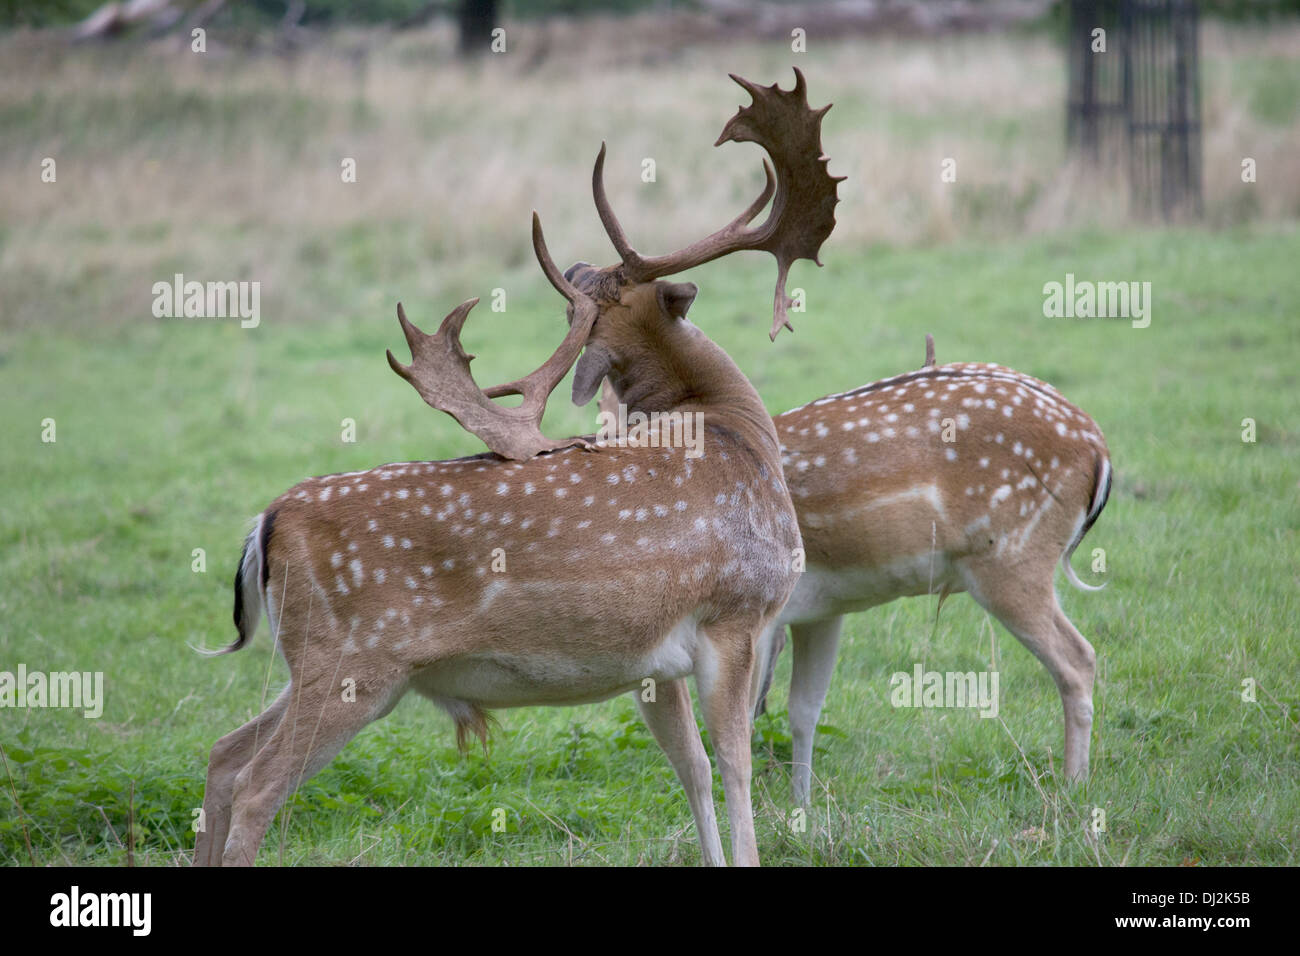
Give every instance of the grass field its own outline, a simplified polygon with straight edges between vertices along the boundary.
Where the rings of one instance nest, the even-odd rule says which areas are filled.
[[[355,206],[312,204],[291,170],[334,169],[348,133],[371,123],[379,143],[397,127],[373,92],[361,108],[332,88],[271,86],[242,98],[214,80],[183,76],[180,104],[149,88],[147,69],[90,93],[105,66],[91,57],[46,68],[47,108],[24,112],[21,77],[0,102],[6,124],[24,135],[4,140],[0,288],[0,669],[104,671],[107,703],[99,720],[57,710],[0,710],[0,862],[123,864],[130,807],[136,864],[185,863],[211,743],[263,708],[288,676],[265,634],[238,655],[204,660],[191,649],[230,641],[230,581],[248,519],[302,476],[480,451],[449,418],[429,411],[385,365],[383,349],[400,345],[394,302],[426,328],[463,298],[507,289],[505,314],[478,309],[465,333],[480,382],[508,379],[541,363],[563,331],[561,303],[525,256],[528,206],[540,206],[556,259],[609,259],[583,182],[596,141],[619,136],[584,114],[579,142],[527,147],[539,173],[490,207],[481,229],[431,168],[386,182]],[[765,864],[1293,864],[1300,831],[1300,371],[1300,236],[1293,199],[1262,199],[1238,225],[1226,192],[1218,228],[1148,229],[992,218],[928,233],[919,209],[893,237],[864,228],[873,190],[857,185],[839,212],[847,228],[824,248],[825,269],[799,263],[790,284],[809,290],[795,336],[767,343],[772,265],[746,256],[698,269],[693,320],[737,359],[773,411],[921,365],[924,332],[935,334],[940,361],[995,361],[1051,381],[1102,425],[1117,469],[1111,502],[1075,559],[1086,581],[1093,547],[1107,552],[1106,591],[1080,595],[1061,582],[1065,610],[1099,652],[1092,778],[1085,789],[1060,786],[1061,718],[1058,695],[1044,668],[965,596],[948,602],[935,628],[933,600],[913,599],[850,618],[820,737],[812,826],[791,832],[784,660],[755,747],[755,812]],[[684,793],[627,698],[575,709],[501,711],[490,753],[457,754],[449,720],[412,697],[301,788],[271,829],[260,860],[290,864],[695,864],[700,857]],[[733,146],[726,166],[692,159],[669,195],[631,215],[664,244],[721,224],[747,197],[757,150]],[[919,661],[937,670],[982,670],[994,654],[1001,674],[1001,721],[957,711],[892,709],[888,676]],[[176,273],[263,281],[262,325],[151,317],[149,286]],[[1271,71],[1258,69],[1236,39],[1206,56],[1241,93],[1252,131],[1294,144],[1296,116],[1276,107],[1276,89],[1300,89],[1300,64],[1278,39]],[[1043,318],[1043,284],[1065,278],[1152,282],[1151,327],[1134,330],[1126,320]],[[869,178],[852,120],[866,108],[841,73],[825,134],[833,171]],[[454,116],[432,110],[422,141],[469,144],[468,123],[525,112],[519,103],[492,115],[501,87],[487,81],[480,103],[463,80]],[[737,100],[725,89],[716,115],[691,108],[691,157],[700,157]],[[571,407],[563,384],[548,414],[547,434],[592,430],[592,412]],[[720,80],[716,65],[689,58],[675,90],[684,98]],[[37,157],[58,149],[62,199],[39,195]],[[510,133],[488,143],[483,175],[515,171]],[[777,54],[757,48],[736,58],[788,83]],[[696,208],[671,218],[692,184],[718,181]],[[943,137],[946,111],[922,111],[925,141]],[[913,116],[901,104],[874,103],[894,129]],[[152,130],[159,143],[112,135],[116,122]],[[1013,156],[1036,135],[1016,127],[999,148]],[[923,50],[900,48],[891,55],[924,73]],[[239,187],[239,142],[247,140],[251,186]],[[646,110],[667,117],[673,96],[661,89]],[[1095,808],[1105,809],[1106,833],[1090,838]],[[356,420],[356,443],[341,441],[342,419]],[[56,420],[57,442],[41,442],[45,418]],[[1242,442],[1244,418],[1255,420],[1258,441]],[[206,573],[192,571],[194,548],[206,550]],[[1242,701],[1244,679],[1258,683],[1257,702]],[[803,64],[820,104],[816,62]],[[492,830],[495,809],[505,809],[506,832]],[[465,180],[471,200],[491,186]],[[207,156],[184,175],[174,165]]]

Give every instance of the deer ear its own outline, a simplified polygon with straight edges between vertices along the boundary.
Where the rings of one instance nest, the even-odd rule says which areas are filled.
[[[612,357],[609,351],[601,344],[588,344],[584,352],[576,364],[572,388],[572,400],[576,406],[585,406],[593,398],[602,381],[611,369]]]
[[[698,287],[692,283],[656,282],[656,290],[659,303],[664,312],[673,318],[685,319],[688,311],[698,293]]]

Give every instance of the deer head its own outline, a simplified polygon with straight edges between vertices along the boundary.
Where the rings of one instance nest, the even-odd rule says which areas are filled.
[[[433,407],[445,411],[502,457],[518,460],[572,446],[592,447],[582,438],[551,440],[540,434],[540,423],[550,393],[576,362],[572,400],[586,405],[607,375],[621,399],[647,410],[678,407],[685,402],[750,404],[752,391],[725,355],[684,319],[698,291],[694,284],[660,281],[738,250],[765,250],[776,256],[778,269],[771,338],[789,324],[785,285],[790,264],[798,258],[816,259],[821,245],[833,229],[838,177],[830,177],[820,143],[820,121],[829,107],[809,109],[803,75],[795,68],[795,88],[762,87],[731,75],[754,99],[728,122],[714,146],[729,141],[753,141],[764,147],[773,162],[764,161],[766,184],[754,203],[724,228],[672,254],[645,258],[632,248],[606,196],[603,181],[605,146],[601,145],[591,183],[597,210],[621,261],[602,270],[581,262],[561,274],[548,253],[537,213],[533,215],[533,246],[543,273],[568,302],[569,332],[550,359],[526,378],[481,390],[468,369],[472,357],[461,347],[460,332],[477,299],[466,301],[446,317],[436,334],[426,335],[407,320],[400,304],[397,314],[414,360],[405,367],[388,352],[389,365]],[[519,394],[524,401],[516,408],[501,407],[491,399]],[[761,226],[748,225],[771,201],[771,211]]]

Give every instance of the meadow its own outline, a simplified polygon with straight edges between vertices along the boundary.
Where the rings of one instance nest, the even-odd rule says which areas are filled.
[[[530,259],[527,215],[537,207],[557,260],[612,261],[588,196],[590,162],[605,139],[611,195],[638,247],[673,248],[725,223],[760,183],[756,146],[708,147],[743,96],[724,72],[789,85],[792,56],[784,46],[662,49],[630,28],[597,24],[581,37],[550,27],[548,58],[489,61],[467,70],[449,60],[445,34],[338,35],[327,48],[289,60],[225,51],[206,61],[168,47],[70,52],[30,33],[0,40],[0,669],[104,671],[106,703],[98,720],[64,710],[0,709],[0,863],[186,865],[211,743],[262,709],[287,678],[263,626],[251,649],[211,660],[194,653],[232,640],[230,581],[250,517],[302,476],[479,452],[477,441],[421,402],[387,367],[383,350],[401,346],[394,303],[427,329],[461,299],[505,289],[506,312],[475,311],[464,333],[479,382],[507,380],[539,365],[563,334],[563,306]],[[1046,670],[969,599],[911,599],[850,618],[820,733],[809,827],[792,828],[785,707],[788,654],[755,737],[755,812],[765,864],[1293,864],[1300,830],[1300,399],[1300,32],[1206,29],[1206,223],[1171,226],[1128,223],[1113,184],[1091,182],[1062,152],[1060,50],[1042,35],[816,44],[800,59],[815,106],[834,100],[823,130],[832,172],[848,175],[823,270],[799,262],[790,282],[808,293],[793,336],[767,342],[773,267],[765,256],[735,257],[691,272],[701,291],[691,318],[735,357],[773,412],[921,365],[928,331],[942,361],[995,361],[1050,381],[1101,424],[1117,470],[1110,504],[1074,559],[1082,578],[1108,587],[1085,595],[1060,582],[1064,609],[1099,652],[1092,776],[1085,788],[1060,781],[1061,711]],[[268,834],[262,864],[696,864],[700,857],[685,796],[628,698],[573,709],[500,711],[490,750],[458,755],[449,719],[412,696],[297,791]],[[893,709],[888,678],[920,661],[933,670],[1000,670],[1000,720],[961,711]],[[262,321],[154,318],[151,285],[174,275],[262,282]],[[1043,317],[1043,288],[1066,277],[1152,283],[1152,323]],[[595,410],[571,407],[564,383],[548,409],[547,435],[592,431]],[[958,157],[958,184],[939,183],[941,157]],[[1242,155],[1259,159],[1260,182],[1240,182]],[[357,183],[340,182],[341,158],[357,159]],[[57,182],[40,182],[41,158],[57,159]],[[657,158],[657,183],[639,181],[645,156]],[[1091,571],[1093,548],[1105,549],[1106,573]]]

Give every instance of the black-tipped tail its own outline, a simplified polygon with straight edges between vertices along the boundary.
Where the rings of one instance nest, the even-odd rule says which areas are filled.
[[[1067,580],[1078,589],[1086,591],[1098,591],[1104,589],[1105,585],[1096,586],[1086,584],[1078,578],[1071,565],[1071,556],[1101,514],[1107,502],[1111,488],[1113,473],[1108,456],[1103,455],[1098,460],[1095,472],[1093,497],[1088,511],[1078,533],[1062,555],[1061,564]]]
[[[234,652],[245,646],[255,633],[262,613],[268,573],[266,557],[275,515],[273,511],[258,516],[257,523],[246,538],[233,581],[234,595],[232,618],[238,634],[236,641],[219,650],[207,653],[213,656]]]

